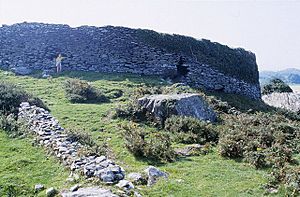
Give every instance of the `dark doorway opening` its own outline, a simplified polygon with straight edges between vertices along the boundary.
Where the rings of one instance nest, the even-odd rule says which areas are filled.
[[[187,67],[184,63],[184,61],[182,57],[180,57],[179,61],[176,66],[177,68],[177,77],[186,77],[189,72],[188,65]]]

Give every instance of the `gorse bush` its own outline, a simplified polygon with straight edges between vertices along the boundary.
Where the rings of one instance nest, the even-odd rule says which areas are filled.
[[[175,137],[176,141],[184,143],[194,143],[205,144],[208,142],[217,142],[218,138],[218,134],[212,127],[212,126],[205,122],[197,119],[196,118],[179,116],[170,116],[172,117],[166,119],[164,129],[169,132],[173,133],[174,137]]]
[[[300,121],[300,111],[297,113],[293,112],[289,110],[279,108],[275,110],[277,111],[277,113],[284,116],[285,117],[290,120],[295,121]]]
[[[227,125],[221,128],[220,130],[219,151],[222,156],[232,158],[242,158],[244,159],[258,168],[266,166],[283,166],[287,163],[292,162],[292,154],[299,152],[300,129],[296,122],[291,121],[280,115],[263,113],[258,113],[253,115],[245,114],[240,115],[227,121]]]
[[[8,136],[13,137],[17,137],[22,135],[23,133],[23,132],[20,128],[20,123],[18,123],[17,118],[14,114],[11,114],[7,116],[3,115],[0,116],[0,128],[4,130],[8,135]]]
[[[135,123],[123,125],[123,135],[125,139],[127,149],[136,157],[144,157],[151,160],[155,161],[166,162],[175,160],[175,155],[174,151],[171,146],[171,141],[170,136],[165,133],[156,132],[152,133],[147,133]]]
[[[114,90],[110,90],[105,94],[107,98],[111,99],[115,99],[121,97],[123,95],[123,91],[119,89],[112,89]]]
[[[107,102],[108,98],[99,90],[93,87],[87,82],[82,80],[76,79],[70,79],[65,81],[64,85],[64,89],[66,94],[66,98],[71,102],[76,103],[92,103]]]
[[[19,106],[20,106],[21,102],[28,102],[32,105],[35,105],[43,108],[49,110],[45,104],[40,99],[33,96],[23,90],[12,84],[5,82],[1,81],[3,82],[0,82],[0,114],[2,114],[6,116],[10,114],[14,114],[17,115]]]
[[[271,174],[271,175],[269,178],[269,182],[267,186],[272,188],[276,187],[275,188],[280,184],[284,186],[286,190],[285,195],[286,196],[299,196],[300,194],[300,167],[298,166],[287,165],[282,168],[273,168]]]
[[[5,82],[1,81],[3,82],[0,82],[0,128],[4,130],[10,137],[16,137],[21,136],[25,134],[26,130],[25,126],[17,120],[17,116],[19,107],[22,102],[28,102],[32,105],[35,105],[43,108],[49,110],[45,104],[40,99],[33,96],[29,94],[23,90],[12,84]]]
[[[272,79],[269,83],[265,84],[262,88],[262,94],[267,95],[265,94],[270,94],[274,92],[280,92],[278,93],[289,92],[293,92],[293,90],[283,81],[281,79],[275,78],[276,79]]]

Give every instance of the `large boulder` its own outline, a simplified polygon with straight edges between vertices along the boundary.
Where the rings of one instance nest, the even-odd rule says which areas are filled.
[[[263,101],[267,104],[271,106],[272,106],[285,109],[298,113],[300,112],[300,94],[298,93],[274,93],[270,94],[262,96]]]
[[[146,96],[142,98],[138,99],[138,105],[140,109],[146,111],[152,115],[156,120],[163,122],[167,118],[173,115],[185,116],[192,117],[202,120],[214,122],[216,120],[216,116],[215,112],[211,109],[203,98],[198,94],[185,93],[183,94],[171,94],[165,95],[163,94]]]

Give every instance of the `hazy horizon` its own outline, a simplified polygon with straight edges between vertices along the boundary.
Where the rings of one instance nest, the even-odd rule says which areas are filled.
[[[0,0],[0,24],[11,24],[23,22],[37,22],[63,24],[67,24],[73,27],[84,25],[103,26],[107,25],[122,26],[137,28],[151,29],[159,32],[180,34],[194,37],[198,39],[202,38],[221,43],[233,48],[240,47],[253,52],[256,54],[259,70],[282,70],[288,68],[300,68],[300,60],[299,56],[300,48],[300,11],[300,2],[294,1],[249,1],[245,2],[233,1],[229,2],[221,1],[208,2],[193,0],[159,0],[161,1],[154,0],[150,1],[142,0],[124,0],[120,1],[116,0],[105,1],[89,0],[26,0],[22,1],[12,0],[8,1],[4,0]]]

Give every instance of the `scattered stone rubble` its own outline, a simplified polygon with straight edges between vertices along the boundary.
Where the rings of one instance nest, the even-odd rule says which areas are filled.
[[[20,105],[18,118],[28,124],[30,130],[37,136],[37,140],[39,144],[43,146],[47,149],[51,151],[54,155],[60,159],[63,164],[69,166],[72,171],[79,171],[83,172],[85,176],[90,177],[95,177],[107,183],[116,183],[125,178],[125,171],[119,166],[112,161],[108,159],[104,156],[83,156],[79,154],[80,149],[83,148],[83,145],[75,141],[75,142],[70,141],[65,131],[59,124],[57,120],[45,109],[34,106],[30,106],[28,102],[24,102]]]

